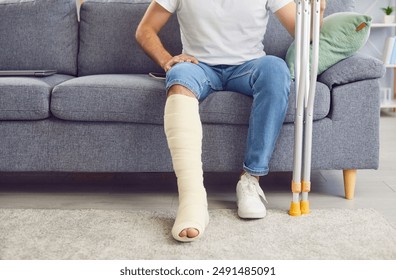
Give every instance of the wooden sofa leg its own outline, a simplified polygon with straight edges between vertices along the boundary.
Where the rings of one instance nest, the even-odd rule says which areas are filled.
[[[355,169],[351,170],[343,170],[344,186],[345,194],[345,198],[351,200],[354,198],[354,194],[356,182],[356,178],[357,170]]]

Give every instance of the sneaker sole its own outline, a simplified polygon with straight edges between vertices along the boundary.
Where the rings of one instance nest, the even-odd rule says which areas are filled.
[[[257,219],[264,218],[266,215],[266,211],[264,212],[256,212],[254,213],[250,212],[252,213],[240,212],[238,209],[238,215],[240,218],[249,219]]]

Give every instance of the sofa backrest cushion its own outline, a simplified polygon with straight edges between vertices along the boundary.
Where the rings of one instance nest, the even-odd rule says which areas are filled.
[[[161,71],[160,67],[155,64],[141,49],[135,39],[135,31],[151,0],[86,0],[82,5],[80,11],[80,39],[79,62],[79,76],[107,73],[110,74],[123,74],[130,73],[135,74]],[[176,17],[174,15],[159,34],[164,45],[172,54],[177,54],[181,53],[181,48],[179,28]]]
[[[54,69],[63,74],[76,75],[77,71],[78,29],[76,6],[75,0],[1,0],[0,5],[0,70]]]
[[[135,39],[135,31],[151,0],[85,0],[81,8],[80,15],[80,31],[79,76],[94,74],[140,73],[157,72],[162,70],[141,50]],[[267,54],[274,55],[284,58],[289,47],[293,39],[276,19],[274,15],[271,15],[264,40],[264,47]],[[176,15],[172,18],[159,34],[164,45],[171,54],[179,54],[182,50],[179,27]],[[354,10],[355,0],[328,0],[327,3],[326,15],[337,12]]]

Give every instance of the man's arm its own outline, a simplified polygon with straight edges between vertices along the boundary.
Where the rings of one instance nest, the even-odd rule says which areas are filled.
[[[173,14],[169,12],[155,1],[152,1],[137,28],[135,36],[137,41],[144,51],[149,57],[166,71],[167,71],[175,64],[181,62],[185,62],[198,63],[198,61],[193,57],[184,54],[173,56],[165,49],[158,35],[159,32],[168,21]]]
[[[169,61],[172,57],[169,53],[163,46],[158,35],[158,33],[167,22],[170,18],[173,15],[165,9],[160,5],[154,1],[152,1],[137,28],[135,36],[137,41],[144,51],[152,60],[158,64],[163,68],[167,61]]]
[[[276,16],[285,28],[286,28],[290,35],[294,37],[295,29],[296,9],[296,5],[294,1],[279,9],[275,14]],[[323,20],[323,16],[326,6],[326,0],[321,0],[320,15],[320,23],[322,27]]]

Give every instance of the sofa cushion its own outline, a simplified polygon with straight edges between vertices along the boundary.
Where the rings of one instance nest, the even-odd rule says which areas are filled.
[[[164,82],[145,75],[110,74],[108,75],[94,75],[76,78],[61,84],[55,87],[52,94],[51,110],[54,116],[65,120],[88,121],[111,121],[162,124],[165,95]]]
[[[85,0],[80,11],[80,46],[78,60],[79,76],[96,74],[139,73],[157,72],[161,70],[141,49],[138,45],[135,39],[135,30],[151,0]],[[274,55],[284,58],[288,48],[293,40],[286,30],[272,14],[270,17],[264,42],[264,47],[267,54]],[[164,45],[171,54],[179,54],[182,49],[180,38],[180,31],[176,16],[173,16],[159,34]],[[353,11],[356,0],[333,0],[327,4],[326,14],[344,11]]]
[[[322,27],[320,31],[319,46],[318,75],[322,74],[326,70],[337,63],[353,55],[365,45],[368,39],[370,32],[370,28],[372,20],[370,16],[352,12],[342,12],[340,13],[336,13],[324,18]],[[286,57],[286,61],[290,70],[292,79],[294,79],[296,48],[294,41],[289,48]]]
[[[95,74],[136,73],[140,73],[157,72],[161,70],[141,49],[134,38],[137,26],[151,0],[85,0],[81,8],[80,15],[81,20],[80,29],[80,44],[78,68],[79,68],[79,76]],[[272,14],[270,17],[264,42],[264,46],[266,54],[275,55],[284,59],[288,48],[293,40],[286,30]],[[164,45],[171,54],[179,54],[182,49],[180,38],[180,31],[176,16],[174,15],[159,34]],[[355,0],[334,0],[327,3],[326,15],[337,12],[354,10]]]
[[[203,123],[224,124],[240,124],[245,125],[249,123],[250,114],[252,102],[252,98],[235,92],[223,91],[211,95],[202,102],[200,108],[201,118]],[[324,118],[328,115],[330,108],[330,92],[327,86],[318,82],[314,108],[314,120],[319,120]],[[295,106],[296,102],[294,86],[294,82],[292,82],[287,113],[285,118],[284,123],[293,123],[295,119],[295,115],[296,111]]]
[[[40,78],[30,77],[0,77],[0,120],[38,120],[47,118],[50,115],[49,110],[50,93],[53,87],[58,84],[71,78],[71,76],[57,74],[47,77]]]
[[[163,80],[158,80],[142,74],[134,75],[129,74],[113,75],[94,75],[76,78],[65,82],[55,87],[52,94],[51,111],[55,117],[66,120],[85,121],[126,122],[154,124],[163,124],[164,105],[166,99]],[[203,123],[231,124],[248,124],[251,106],[252,98],[234,92],[222,91],[211,95],[202,102],[200,107],[201,119]],[[328,87],[318,82],[315,103],[314,120],[323,119],[328,114],[330,105],[330,93]],[[288,111],[285,122],[294,122],[295,108],[295,102],[294,83],[292,87]]]
[[[161,71],[160,67],[153,62],[142,50],[135,40],[135,31],[151,0],[114,0],[110,1],[106,0],[87,0],[81,5],[80,16],[80,47],[78,59],[79,76],[98,74],[118,74],[158,72]],[[165,47],[173,54],[181,54],[180,34],[176,16],[174,15],[159,34]]]
[[[78,25],[75,0],[9,0],[0,2],[0,70],[54,69],[62,74],[77,75]]]

